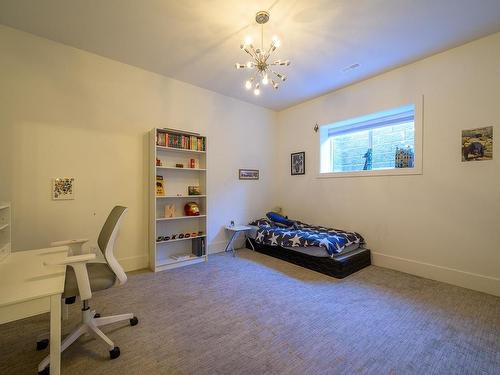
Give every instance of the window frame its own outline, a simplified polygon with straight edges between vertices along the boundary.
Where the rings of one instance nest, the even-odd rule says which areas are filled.
[[[366,170],[342,172],[321,172],[322,147],[328,147],[322,144],[322,131],[324,132],[332,125],[342,121],[346,121],[367,115],[366,113],[355,115],[343,120],[342,119],[323,124],[319,128],[317,142],[318,147],[317,154],[318,158],[317,163],[317,178],[333,178],[356,177],[385,176],[416,175],[423,175],[423,95],[413,100],[391,106],[384,110],[391,110],[410,105],[414,105],[414,156],[414,168],[393,168],[374,170]],[[333,148],[330,144],[334,141],[329,137],[327,141],[330,145],[328,148],[330,155],[330,159],[333,163]],[[368,115],[385,111],[382,109],[373,111]]]

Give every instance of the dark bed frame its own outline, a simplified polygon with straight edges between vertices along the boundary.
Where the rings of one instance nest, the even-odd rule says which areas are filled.
[[[345,277],[361,269],[371,265],[371,257],[369,249],[364,249],[360,252],[356,252],[351,255],[347,255],[338,259],[334,259],[327,257],[316,257],[288,249],[278,246],[271,246],[257,243],[254,239],[247,238],[247,248],[251,248],[249,243],[250,241],[256,251],[315,271],[340,279]]]

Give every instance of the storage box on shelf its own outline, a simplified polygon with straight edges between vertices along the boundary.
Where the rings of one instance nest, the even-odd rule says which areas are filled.
[[[195,133],[171,129],[162,129],[154,128],[150,134],[150,231],[149,235],[150,249],[150,268],[154,271],[159,271],[205,261],[207,260],[206,243],[207,219],[207,200],[206,137]],[[184,206],[190,202],[195,202],[199,212],[190,212],[193,216],[187,215],[184,211]],[[194,189],[198,194],[191,196],[189,187],[198,187],[190,189],[192,194]]]
[[[4,202],[0,202],[0,262],[9,255],[11,250],[11,210],[10,203]]]

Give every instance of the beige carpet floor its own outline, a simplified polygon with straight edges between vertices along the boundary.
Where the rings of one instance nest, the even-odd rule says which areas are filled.
[[[500,298],[382,268],[371,266],[343,280],[338,280],[247,250],[241,250],[236,258],[223,254],[212,256],[207,264],[200,264],[161,273],[140,272],[131,274],[127,285],[96,294],[92,304],[102,315],[135,312],[140,320],[139,326],[117,324],[104,329],[121,349],[121,357],[112,361],[108,360],[107,348],[91,337],[83,337],[62,355],[63,374],[79,375],[116,374],[336,374],[426,374],[500,374]],[[42,315],[0,326],[0,374],[35,374],[37,364],[48,351],[35,352],[35,337],[48,328],[48,315]],[[71,305],[71,319],[64,324],[69,328],[78,321],[78,305]]]

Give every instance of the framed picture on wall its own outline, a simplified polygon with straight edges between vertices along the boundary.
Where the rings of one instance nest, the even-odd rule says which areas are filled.
[[[247,169],[239,169],[239,179],[242,180],[259,180],[259,170]]]
[[[292,153],[291,156],[291,175],[304,175],[305,173],[305,152],[298,152],[296,153]]]
[[[478,128],[474,129],[462,130],[462,162],[473,161],[492,160],[493,156],[493,126]]]
[[[74,188],[75,178],[54,178],[52,181],[52,200],[74,200]]]

